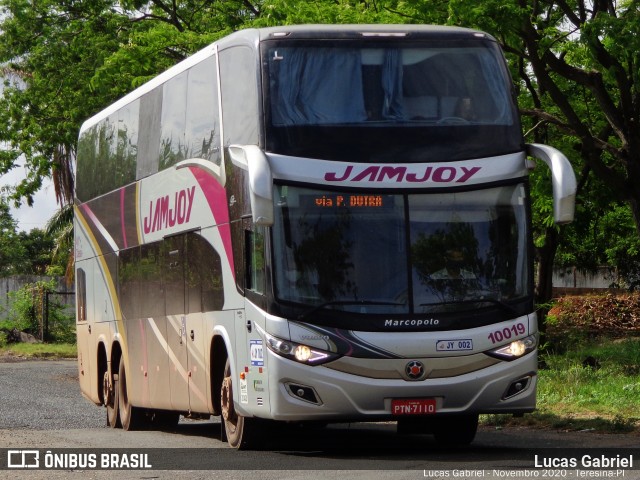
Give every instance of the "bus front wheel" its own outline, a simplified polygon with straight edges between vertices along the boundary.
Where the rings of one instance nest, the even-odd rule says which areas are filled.
[[[254,443],[257,425],[253,418],[247,418],[239,414],[235,409],[233,399],[233,384],[229,360],[226,361],[221,389],[221,419],[222,441],[226,440],[231,447],[241,450],[253,447]]]

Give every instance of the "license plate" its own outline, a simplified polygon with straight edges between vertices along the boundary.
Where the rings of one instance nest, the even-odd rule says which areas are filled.
[[[391,403],[391,411],[393,415],[423,415],[436,413],[436,399],[393,399]]]

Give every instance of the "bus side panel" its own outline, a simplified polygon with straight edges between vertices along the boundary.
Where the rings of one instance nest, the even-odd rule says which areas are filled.
[[[186,344],[187,339],[186,328],[186,315],[171,315],[166,317],[167,333],[167,341],[170,364],[169,371],[170,394],[172,409],[177,410],[189,410],[188,372]]]
[[[208,411],[213,412],[213,404],[220,401],[221,392],[219,386],[214,390],[214,380],[219,374],[221,377],[228,356],[231,366],[232,372],[237,372],[234,355],[233,340],[236,334],[236,324],[235,320],[238,310],[224,310],[215,312],[211,311],[203,313],[203,325],[206,332],[207,362],[208,377],[210,381],[208,390],[210,391],[211,409]],[[224,343],[224,347],[218,345],[214,348],[222,348],[226,350],[227,356],[222,355],[225,352],[217,351],[215,355],[213,349],[216,340],[220,340]],[[238,392],[234,389],[234,399]],[[217,358],[220,363],[215,363]]]
[[[169,317],[151,318],[140,318],[126,321],[130,376],[134,381],[128,382],[130,401],[137,406],[156,409],[184,411],[189,410],[189,399],[187,386],[188,372],[184,335],[180,344],[183,315],[174,315]]]
[[[74,227],[75,235],[76,279],[76,288],[82,294],[77,297],[76,319],[77,325],[78,364],[81,388],[82,394],[95,403],[100,404],[99,386],[102,381],[98,376],[98,364],[97,347],[99,338],[106,338],[109,343],[112,336],[109,327],[108,320],[113,318],[113,309],[105,294],[107,290],[105,283],[105,275],[103,271],[104,257],[99,256],[100,249],[93,234],[84,218],[80,213],[80,209],[76,208],[76,219]]]
[[[146,358],[148,370],[149,396],[149,407],[154,408],[167,410],[171,409],[169,375],[170,360],[167,351],[166,336],[167,338],[165,319],[148,318],[141,321],[145,328],[145,332]]]
[[[245,379],[240,381],[239,403],[238,410],[246,415],[264,418],[271,418],[271,406],[269,394],[269,383],[266,347],[263,337],[259,332],[259,328],[265,330],[265,313],[246,299],[246,307],[241,317],[236,320],[236,355],[238,368],[245,373]]]
[[[189,407],[191,411],[195,412],[206,413],[210,412],[210,402],[211,398],[208,393],[210,389],[207,375],[208,357],[205,357],[205,341],[206,335],[204,329],[203,313],[193,313],[186,316],[186,346],[188,373]]]
[[[154,300],[167,306],[170,315],[130,320],[125,320],[127,335],[131,378],[136,378],[135,384],[130,387],[130,400],[134,405],[142,407],[203,413],[213,412],[212,399],[219,392],[211,393],[208,369],[210,360],[209,346],[217,324],[214,319],[225,319],[229,317],[219,312],[225,304],[233,308],[230,314],[243,304],[243,300],[236,289],[230,264],[218,251],[225,252],[219,228],[206,228],[200,235],[194,232],[172,236],[158,242],[158,251],[164,251],[162,263],[167,271],[157,274],[164,278],[162,287],[157,288],[161,293]],[[233,328],[233,321],[222,321],[225,329]],[[184,255],[179,254],[184,248],[189,253]],[[153,296],[153,292],[147,291],[145,297]],[[138,288],[132,284],[121,288]],[[224,291],[223,285],[232,285]],[[135,317],[143,316],[142,312]]]
[[[93,307],[93,300],[92,267],[90,259],[76,262],[76,291],[84,291],[83,296],[77,295],[76,329],[77,333],[78,369],[81,392],[86,397],[95,403],[100,404],[97,387],[97,361],[95,339],[95,328],[93,324],[93,308],[89,311],[89,306]]]
[[[139,322],[138,319],[130,319],[126,318],[124,324],[127,341],[127,350],[129,361],[129,367],[127,371],[127,388],[130,401],[138,406],[143,406],[145,398],[143,392],[147,394],[148,399],[149,384],[143,368],[144,358],[140,358],[142,353],[144,354],[139,347],[142,343],[140,330],[138,327]]]
[[[121,329],[122,322],[115,319],[114,301],[117,305],[117,298],[112,295],[112,283],[105,280],[110,274],[105,274],[104,265],[110,261],[114,254],[97,257],[87,262],[87,310],[90,317],[87,322],[87,348],[92,356],[91,390],[90,399],[97,403],[101,403],[99,398],[98,387],[102,379],[98,379],[98,359],[97,346],[101,340],[106,346],[107,356],[106,360],[111,361],[111,351],[114,343],[119,342],[124,349],[126,342],[126,336]],[[117,372],[119,365],[111,365],[111,372]],[[111,287],[107,283],[111,283]]]

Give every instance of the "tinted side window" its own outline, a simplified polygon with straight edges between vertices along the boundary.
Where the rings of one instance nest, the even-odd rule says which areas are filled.
[[[185,257],[184,236],[165,238],[163,245],[163,279],[165,294],[165,299],[166,315],[172,315],[185,313],[185,267],[184,263]]]
[[[129,184],[135,180],[138,142],[138,124],[139,108],[140,102],[137,100],[132,102],[118,111],[117,121],[117,136],[115,144],[114,173],[114,182],[113,189]]]
[[[120,305],[123,317],[128,320],[133,319],[140,318],[141,313],[140,309],[141,305],[138,299],[140,286],[140,250],[138,247],[120,251],[119,256],[119,264],[118,273],[119,289]]]
[[[257,56],[251,48],[242,46],[230,48],[220,53],[221,86],[222,95],[224,130],[224,145],[237,144],[258,144],[259,121],[257,60]]]
[[[186,130],[185,139],[187,151],[187,158],[201,158],[210,160],[220,165],[220,140],[218,90],[215,57],[211,57],[190,69],[188,73],[188,94],[186,110]]]
[[[245,230],[246,266],[246,288],[260,294],[265,294],[265,231],[264,227],[255,227],[255,230]]]
[[[77,321],[85,321],[87,318],[86,309],[87,305],[86,294],[86,274],[83,268],[78,268],[76,272],[76,292],[77,314]]]
[[[188,238],[188,274],[189,310],[196,307],[195,302],[192,302],[192,294],[197,294],[199,290],[201,297],[201,311],[206,311],[221,310],[224,305],[224,293],[222,275],[221,259],[218,253],[206,240],[199,235],[195,234],[190,234]]]
[[[139,117],[139,140],[138,155],[136,169],[136,178],[140,179],[150,175],[158,171],[159,158],[158,154],[160,141],[160,123],[162,107],[162,96],[163,90],[161,86],[145,94],[140,100]]]
[[[168,81],[163,86],[163,104],[161,118],[161,135],[159,156],[160,160],[160,170],[164,169],[181,161],[187,158],[187,154],[184,135],[185,131],[187,95],[187,77],[188,73],[184,72]]]
[[[140,310],[145,317],[155,317],[164,316],[165,310],[162,277],[161,273],[160,244],[154,243],[155,244],[143,245],[140,250],[140,258],[137,273],[139,281],[136,291],[137,296],[136,299],[140,304]]]

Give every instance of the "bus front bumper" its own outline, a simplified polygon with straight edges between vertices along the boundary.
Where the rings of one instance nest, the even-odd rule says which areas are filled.
[[[269,418],[286,421],[384,421],[398,418],[392,412],[392,400],[421,399],[435,399],[435,414],[523,413],[535,410],[537,378],[537,353],[533,352],[519,359],[508,362],[502,361],[481,369],[460,375],[416,381],[409,381],[402,379],[386,379],[366,377],[331,369],[329,364],[325,366],[308,366],[278,356],[269,351],[268,366],[270,398]],[[245,404],[246,414],[253,415]],[[427,363],[432,359],[417,359]],[[370,362],[375,366],[375,359]],[[264,411],[257,415],[264,416]]]

